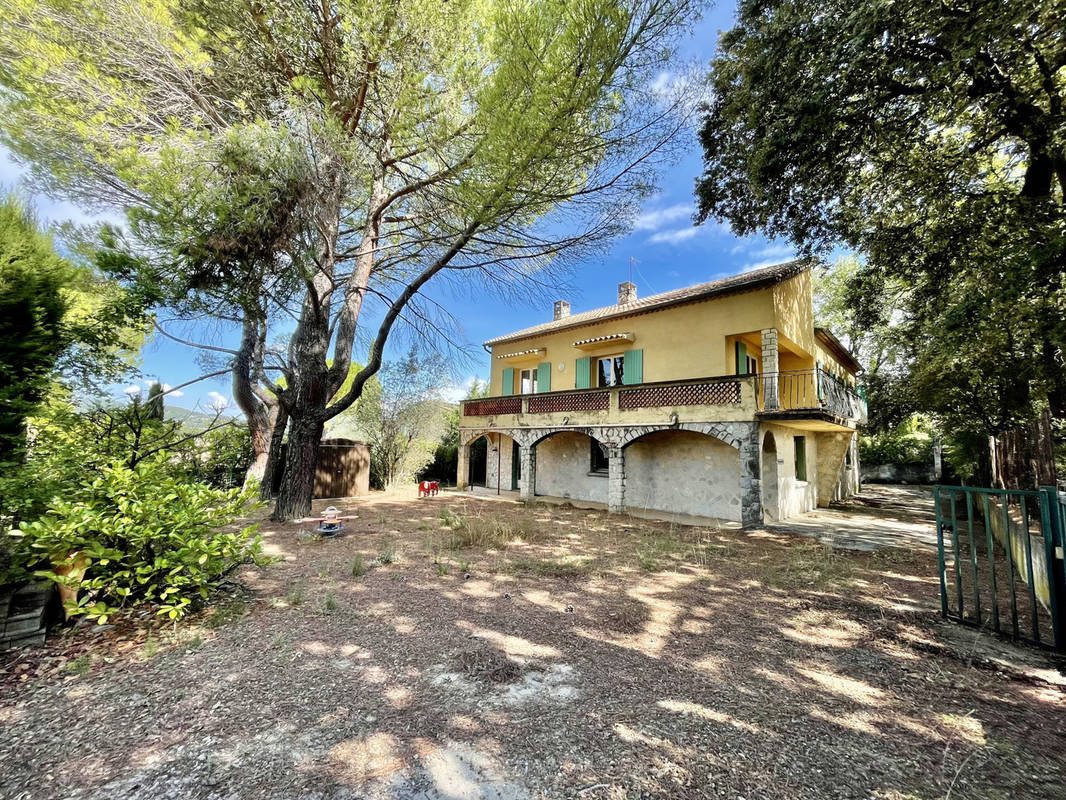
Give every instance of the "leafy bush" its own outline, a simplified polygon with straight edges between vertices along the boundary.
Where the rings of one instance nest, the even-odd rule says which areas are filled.
[[[246,425],[236,424],[226,426],[206,433],[198,442],[195,472],[197,478],[205,483],[218,488],[236,488],[244,483],[245,475],[253,457],[250,433]]]
[[[931,423],[920,415],[914,414],[891,430],[860,437],[860,459],[862,463],[871,465],[888,464],[931,464],[933,449],[933,429]]]
[[[19,556],[37,575],[80,588],[80,596],[71,612],[103,622],[118,609],[144,603],[158,604],[158,613],[180,619],[195,601],[205,599],[227,571],[248,560],[265,563],[255,525],[238,530],[223,530],[244,512],[251,495],[238,490],[218,490],[199,483],[190,483],[174,472],[166,454],[158,454],[130,468],[118,462],[107,465],[73,492],[72,498],[55,497],[47,514],[13,532],[19,539]],[[89,563],[84,575],[56,576],[50,566],[76,565],[84,558]]]

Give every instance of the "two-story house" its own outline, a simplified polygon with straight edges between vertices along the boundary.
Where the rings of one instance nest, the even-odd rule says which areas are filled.
[[[751,526],[796,515],[858,490],[856,427],[865,420],[865,402],[855,388],[859,363],[828,331],[814,327],[810,260],[799,260],[641,299],[632,283],[621,283],[615,305],[571,315],[567,302],[556,302],[554,320],[487,341],[492,363],[488,398],[463,402],[460,418],[459,484],[519,491],[522,497],[546,496],[603,503],[613,512],[639,509],[732,520]],[[483,438],[485,447],[472,464],[470,447]]]

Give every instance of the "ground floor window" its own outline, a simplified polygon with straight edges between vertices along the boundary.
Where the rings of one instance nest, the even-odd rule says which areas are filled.
[[[520,376],[520,394],[531,394],[537,392],[537,380],[538,372],[537,368],[521,369]]]
[[[590,439],[591,448],[590,467],[590,472],[600,472],[605,473],[609,471],[609,462],[607,448],[594,439]]]
[[[806,439],[803,435],[794,437],[795,459],[795,475],[797,480],[803,481],[807,481],[806,444]]]

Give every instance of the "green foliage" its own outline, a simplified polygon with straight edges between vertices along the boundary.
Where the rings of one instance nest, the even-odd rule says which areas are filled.
[[[756,231],[790,240],[809,252],[828,252],[842,244],[860,252],[865,260],[847,282],[848,303],[860,328],[897,327],[906,362],[901,376],[885,376],[883,397],[914,400],[878,423],[885,431],[915,408],[935,412],[950,426],[992,434],[1013,427],[1050,404],[1055,417],[1066,413],[1066,218],[1063,191],[1066,181],[1066,90],[1060,2],[1002,4],[987,0],[951,7],[933,3],[892,4],[871,0],[742,0],[736,26],[724,34],[713,66],[713,98],[706,110],[701,136],[706,168],[698,186],[699,215],[728,220],[739,235]]]
[[[353,578],[359,578],[365,575],[368,570],[364,557],[361,553],[357,553],[353,560],[350,571]]]
[[[246,509],[251,496],[238,490],[221,491],[175,477],[165,454],[159,454],[130,468],[121,463],[106,464],[69,499],[54,498],[46,515],[15,530],[25,562],[37,566],[36,575],[79,586],[80,596],[73,612],[103,622],[118,609],[148,603],[157,607],[157,613],[176,619],[183,616],[194,602],[204,601],[226,572],[249,559],[261,564],[263,557],[255,525],[238,530],[226,529]],[[50,565],[76,564],[82,558],[88,559],[88,568],[82,579],[56,577]]]
[[[24,442],[25,420],[43,397],[58,359],[68,340],[63,321],[68,307],[62,291],[70,279],[72,267],[54,252],[50,239],[41,233],[28,209],[12,195],[0,202],[0,372],[5,377],[0,384],[0,466],[20,460]]]
[[[444,430],[434,452],[432,461],[420,470],[416,476],[416,480],[439,480],[443,483],[452,484],[457,481],[459,441],[460,406],[456,405],[444,412]],[[488,396],[488,382],[474,378],[464,399],[469,400]]]
[[[242,424],[230,424],[207,432],[202,436],[197,438],[191,448],[193,463],[191,471],[195,479],[217,488],[234,488],[243,485],[246,472],[253,458],[251,439],[248,427]]]
[[[904,465],[911,464],[931,465],[934,433],[932,426],[927,418],[915,414],[891,430],[860,436],[860,463],[871,465],[892,464]]]
[[[164,406],[163,387],[157,382],[153,382],[149,388],[148,398],[145,404],[144,414],[146,418],[158,421],[164,420]]]
[[[433,460],[441,442],[454,434],[454,444],[457,454],[458,438],[458,416],[454,416],[455,428],[450,428],[453,410],[440,399],[440,386],[445,377],[444,367],[439,354],[422,355],[412,348],[402,360],[385,364],[380,373],[380,380],[371,380],[364,386],[363,393],[355,409],[340,418],[341,424],[353,425],[355,430],[371,444],[371,486],[385,488],[413,480]],[[448,475],[433,475],[444,479]]]

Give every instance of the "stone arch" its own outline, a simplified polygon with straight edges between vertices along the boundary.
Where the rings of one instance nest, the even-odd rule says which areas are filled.
[[[679,426],[652,428],[630,441],[625,448],[625,474],[624,503],[629,508],[669,512],[743,522],[743,501],[740,451],[729,442],[702,430]]]
[[[720,441],[739,451],[743,443],[746,431],[734,430],[731,423],[680,423],[676,425],[638,426],[623,429],[616,446],[624,448],[640,438],[656,432],[672,430],[680,430],[704,434]]]

